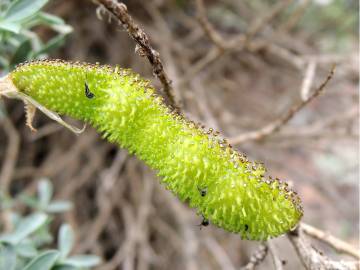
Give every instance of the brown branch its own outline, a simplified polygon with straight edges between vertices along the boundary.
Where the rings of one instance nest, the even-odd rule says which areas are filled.
[[[331,69],[326,79],[313,93],[308,96],[306,100],[303,100],[299,103],[290,108],[288,112],[277,120],[269,124],[258,130],[252,131],[235,137],[228,140],[232,144],[239,144],[243,143],[247,141],[255,141],[263,139],[268,136],[273,134],[277,132],[284,126],[302,109],[308,104],[322,93],[328,83],[332,78],[334,74],[335,70],[335,64]]]
[[[1,168],[0,177],[0,190],[4,194],[0,194],[8,198],[10,191],[10,183],[13,177],[15,167],[18,157],[20,142],[20,137],[16,129],[10,119],[6,116],[4,116],[0,123],[3,125],[4,130],[7,135],[8,139],[8,145],[4,157],[4,161]],[[0,206],[0,221],[3,225],[4,232],[10,232],[13,228],[13,224],[11,221],[11,211],[8,209],[3,209],[2,210]]]
[[[316,61],[310,61],[305,72],[304,78],[302,83],[301,92],[300,90],[302,99],[303,100],[309,99],[308,98],[314,78],[316,69]]]
[[[213,48],[209,50],[205,56],[200,59],[190,67],[183,77],[181,78],[177,84],[177,87],[180,87],[184,85],[190,81],[193,77],[205,68],[213,63],[223,55],[227,51],[221,50],[218,47],[214,46]]]
[[[292,0],[281,0],[283,1],[278,1],[271,9],[266,12],[265,13],[263,17],[261,17],[254,22],[249,28],[246,35],[246,41],[252,40],[254,36],[260,31],[272,20],[291,4]]]
[[[215,29],[212,25],[207,18],[203,0],[196,0],[197,15],[199,22],[205,33],[216,46],[221,50],[227,50],[232,49],[241,45],[241,47],[247,47],[249,41],[251,41],[256,34],[263,30],[265,26],[285,9],[293,0],[282,0],[276,4],[261,17],[255,20],[249,27],[249,29],[245,35],[241,34],[233,38],[229,41],[224,39]]]
[[[349,125],[358,118],[358,106],[354,104],[354,106],[345,111],[334,116],[326,119],[322,119],[309,125],[303,126],[302,125],[301,129],[288,127],[284,129],[276,135],[271,137],[265,142],[283,142],[287,141],[287,142],[295,140],[298,142],[301,140],[318,139],[327,139],[337,137],[343,137],[353,139],[358,139],[359,135],[358,133],[344,128]],[[339,127],[335,130],[334,127]]]
[[[173,89],[171,81],[166,74],[158,52],[151,46],[149,39],[146,33],[137,25],[129,14],[126,5],[122,3],[119,3],[115,0],[97,0],[103,9],[108,12],[111,16],[116,18],[122,25],[137,44],[136,48],[136,52],[141,56],[146,56],[152,66],[154,75],[159,79],[162,84],[164,93],[171,107],[178,110],[180,109],[179,105],[176,100]]]
[[[279,258],[277,249],[273,243],[272,241],[268,241],[267,244],[268,247],[271,255],[272,255],[273,262],[275,270],[283,270],[283,261]]]
[[[206,237],[203,242],[213,257],[217,262],[220,267],[220,269],[235,270],[235,268],[228,255],[224,250],[222,246],[212,237]]]
[[[4,194],[8,195],[9,191],[10,182],[12,178],[18,155],[20,143],[20,137],[16,129],[10,119],[5,117],[1,121],[5,132],[8,138],[8,146],[6,152],[4,161],[2,165],[0,176],[0,183],[1,189],[4,193]]]
[[[347,262],[341,261],[335,261],[331,260],[320,252],[314,248],[305,236],[301,226],[300,226],[292,232],[287,234],[290,241],[294,247],[302,262],[305,268],[309,270],[330,270],[334,269],[341,270],[353,270],[358,269],[359,263],[351,261]]]
[[[268,254],[268,249],[267,245],[263,244],[261,244],[258,249],[254,252],[250,259],[249,263],[240,269],[243,270],[252,270],[265,259],[267,254]]]
[[[301,19],[307,8],[311,2],[310,0],[304,0],[299,3],[298,6],[292,13],[289,20],[279,28],[278,32],[282,32],[284,33],[289,32],[292,28],[296,26],[300,19]]]
[[[216,31],[212,25],[208,20],[206,15],[206,11],[204,5],[203,0],[196,0],[197,16],[198,19],[201,26],[206,34],[215,45],[221,50],[225,50],[227,46],[226,45],[221,35]]]
[[[301,228],[304,233],[325,243],[333,248],[337,251],[341,253],[345,253],[350,255],[357,259],[360,259],[360,251],[353,247],[347,243],[333,236],[329,233],[325,232],[310,225],[303,223],[301,223]]]
[[[252,53],[255,53],[261,50],[267,51],[290,63],[294,67],[297,69],[302,69],[304,60],[289,51],[274,44],[270,44],[268,40],[258,39],[252,40],[255,35],[260,31],[285,8],[289,5],[291,1],[285,0],[275,5],[261,18],[253,23],[249,28],[250,30],[245,34],[240,34],[234,37],[229,40],[225,40],[216,30],[207,18],[203,0],[196,0],[197,14],[198,20],[203,30],[208,37],[215,45],[205,56],[197,61],[185,74],[179,81],[177,86],[180,87],[189,81],[195,75],[221,57],[227,52],[234,52],[232,51],[240,52],[245,49]]]
[[[295,70],[299,70],[302,71],[304,67],[305,62],[303,58],[287,49],[280,46],[274,43],[270,43],[268,40],[259,38],[249,43],[248,42],[247,50],[253,53],[259,52],[268,53],[278,58],[292,66]]]

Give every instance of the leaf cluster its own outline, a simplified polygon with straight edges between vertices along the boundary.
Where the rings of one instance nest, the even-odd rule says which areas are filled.
[[[0,75],[12,70],[16,64],[32,59],[41,59],[46,57],[48,53],[62,45],[67,35],[72,31],[72,27],[68,25],[60,18],[51,14],[41,11],[41,10],[50,0],[2,0],[0,4]],[[47,41],[43,41],[35,30],[40,27],[44,27],[51,31],[51,37]]]
[[[48,179],[43,179],[38,183],[37,196],[30,196],[25,194],[21,194],[15,198],[11,198],[5,195],[0,196],[0,207],[7,224],[7,228],[12,228],[5,233],[1,232],[6,229],[0,222],[0,269],[15,270],[51,270],[79,270],[88,269],[99,264],[100,260],[97,256],[91,255],[80,255],[70,256],[75,241],[74,232],[68,224],[62,224],[59,229],[57,236],[57,243],[54,245],[54,238],[50,231],[50,226],[56,213],[62,213],[71,209],[73,205],[68,201],[52,200],[53,194],[53,187],[51,183]],[[30,209],[30,214],[23,216],[16,211],[20,204]]]

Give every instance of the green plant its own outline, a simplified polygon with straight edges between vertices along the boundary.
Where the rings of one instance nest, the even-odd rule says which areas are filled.
[[[24,194],[20,194],[18,198],[10,198],[4,195],[0,196],[0,204],[4,219],[6,219],[7,227],[12,229],[6,233],[0,234],[0,269],[15,270],[21,269],[26,270],[45,270],[49,269],[58,270],[75,270],[88,269],[98,264],[101,260],[97,257],[92,255],[69,256],[74,243],[74,234],[71,228],[68,224],[62,224],[59,230],[56,248],[45,248],[53,244],[53,238],[50,232],[50,226],[54,213],[61,213],[70,209],[72,206],[68,201],[52,201],[53,189],[50,181],[44,179],[39,182],[38,189],[38,196],[34,197]],[[19,215],[15,208],[21,201],[33,211],[26,216]]]
[[[136,155],[157,171],[166,187],[175,193],[182,201],[188,201],[191,207],[195,207],[204,218],[204,225],[210,222],[229,231],[239,233],[242,238],[256,240],[263,240],[283,234],[296,226],[302,215],[302,211],[299,197],[284,183],[277,179],[264,178],[265,169],[261,164],[249,161],[245,156],[231,149],[227,142],[211,130],[207,131],[182,116],[170,111],[164,104],[161,98],[154,94],[154,89],[144,80],[130,71],[112,67],[57,61],[36,61],[20,66],[0,83],[0,91],[7,96],[21,98],[29,106],[35,106],[45,112],[52,118],[61,121],[54,111],[92,123],[110,142],[116,142]]]
[[[54,214],[70,209],[71,203],[64,201],[50,201],[53,193],[52,186],[49,181],[44,180],[39,182],[38,197],[33,197],[22,194],[16,198],[11,198],[6,195],[0,195],[0,206],[8,228],[1,228],[1,232],[6,229],[7,233],[0,234],[0,268],[9,270],[18,269],[34,270],[41,269],[86,269],[99,263],[99,258],[92,256],[68,257],[73,244],[73,233],[69,225],[63,224],[59,231],[58,239],[59,243],[57,249],[50,250],[46,247],[52,244],[53,240],[49,227]],[[65,38],[73,29],[60,18],[40,10],[50,1],[48,0],[2,0],[0,4],[0,74],[6,74],[17,64],[26,60],[46,57],[48,52],[59,47],[64,42]],[[44,42],[34,30],[39,27],[52,30],[51,38]],[[21,201],[32,210],[32,214],[21,216],[14,207]],[[0,112],[6,114],[5,109],[0,105]]]
[[[41,10],[49,0],[35,0],[31,1],[27,0],[2,0],[0,4],[0,69],[4,74],[13,69],[16,64],[23,62],[27,60],[46,57],[48,52],[59,47],[64,42],[65,38],[73,29],[60,18],[42,11]],[[52,38],[45,42],[43,42],[37,33],[31,30],[40,26],[49,28],[53,31]]]

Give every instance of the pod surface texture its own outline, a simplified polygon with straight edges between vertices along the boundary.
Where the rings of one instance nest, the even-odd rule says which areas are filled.
[[[202,127],[169,110],[148,82],[129,70],[82,63],[71,63],[58,60],[28,62],[19,66],[9,76],[19,91],[29,96],[48,109],[89,123],[102,133],[105,138],[127,149],[156,171],[163,184],[183,201],[186,201],[211,223],[228,231],[238,233],[243,239],[256,240],[264,240],[284,234],[296,226],[303,214],[300,200],[296,193],[290,189],[286,183],[276,179],[264,177],[265,169],[260,163],[250,162],[246,156],[235,151],[216,133],[211,130],[206,132]],[[85,94],[85,82],[88,90]]]

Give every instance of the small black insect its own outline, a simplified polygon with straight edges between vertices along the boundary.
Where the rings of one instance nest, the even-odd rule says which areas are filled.
[[[207,188],[199,188],[198,186],[198,190],[200,193],[201,197],[202,197],[206,196],[207,192]]]
[[[203,216],[202,215],[203,219],[202,222],[200,223],[202,224],[196,225],[200,227],[200,231],[202,228],[203,227],[205,227],[209,225],[210,223],[210,221]]]
[[[210,224],[209,220],[204,218],[201,224],[200,225],[204,226],[208,226]]]
[[[85,84],[84,82],[85,88],[85,94],[87,98],[91,99],[95,97],[94,93],[91,92],[86,80],[85,79]]]

